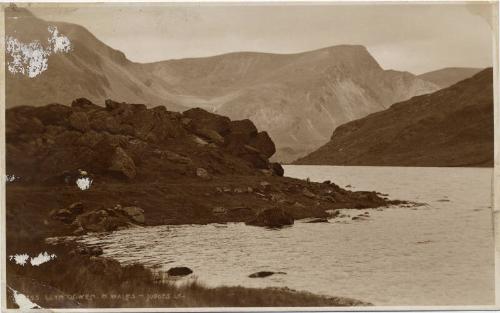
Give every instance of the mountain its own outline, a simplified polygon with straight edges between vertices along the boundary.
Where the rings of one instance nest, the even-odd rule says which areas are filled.
[[[449,67],[425,73],[418,76],[419,78],[432,83],[440,87],[441,88],[445,88],[465,79],[471,77],[479,72],[484,69],[478,68],[454,67]]]
[[[30,77],[6,70],[6,108],[22,105],[40,106],[49,103],[58,103],[69,104],[75,98],[86,97],[93,101],[101,103],[108,98],[125,102],[163,105],[170,109],[179,111],[187,109],[169,100],[168,85],[161,83],[163,78],[154,76],[147,72],[142,65],[129,61],[123,53],[108,46],[99,40],[83,27],[74,24],[54,22],[47,22],[36,17],[29,11],[23,8],[10,7],[5,10],[6,16],[6,36],[25,44],[46,43],[50,35],[49,28],[55,26],[58,33],[68,38],[71,44],[71,51],[67,53],[54,53],[47,57],[47,69],[36,76]],[[6,62],[13,61],[13,56],[7,53]],[[149,82],[154,80],[158,83],[153,86],[148,86]]]
[[[182,111],[188,108],[199,107],[218,114],[226,115],[232,119],[251,119],[259,130],[267,130],[278,149],[272,159],[288,162],[306,154],[327,142],[334,128],[344,123],[387,108],[392,103],[437,90],[438,86],[409,73],[383,69],[362,45],[343,45],[295,54],[281,54],[246,52],[238,52],[210,57],[173,60],[143,64],[131,62],[123,53],[105,45],[84,28],[73,24],[42,21],[23,9],[7,9],[6,34],[26,43],[35,40],[46,41],[48,26],[56,26],[60,34],[68,37],[73,48],[69,53],[55,53],[49,57],[47,70],[33,78],[8,72],[6,81],[7,91],[7,107],[30,104],[35,106],[53,102],[70,103],[73,98],[84,97],[101,104],[107,98],[130,103],[144,103],[148,106],[163,105],[171,110]]]
[[[189,107],[198,106],[219,114],[226,115],[234,119],[251,119],[259,129],[266,130],[277,144],[277,152],[272,159],[288,162],[311,151],[328,141],[328,137],[336,126],[386,108],[392,103],[437,90],[437,86],[408,73],[382,69],[365,47],[354,45],[343,45],[295,54],[278,54],[243,52],[204,58],[166,61],[148,65],[151,72],[166,79],[175,86],[172,92],[182,96],[177,99],[178,103]]]
[[[488,68],[475,75],[452,86],[427,95],[418,96],[406,101],[394,104],[388,109],[345,124],[336,129],[328,143],[307,156],[296,161],[297,164],[359,165],[368,166],[493,166],[493,96],[492,69]]]

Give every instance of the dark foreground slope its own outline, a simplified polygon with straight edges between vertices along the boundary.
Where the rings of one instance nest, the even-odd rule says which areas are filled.
[[[492,69],[490,68],[452,86],[431,94],[415,97],[407,101],[395,104],[388,109],[340,126],[335,130],[329,143],[304,158],[297,160],[296,164],[362,165],[381,166],[493,166],[493,98]]]
[[[81,235],[90,232],[106,232],[125,228],[164,224],[246,222],[253,225],[275,227],[293,223],[294,219],[309,217],[327,217],[327,210],[339,208],[357,209],[383,206],[393,203],[373,192],[353,192],[344,190],[330,182],[316,183],[284,177],[282,167],[267,160],[276,150],[267,132],[259,132],[249,120],[236,121],[195,108],[182,113],[169,112],[163,107],[148,109],[144,105],[120,103],[108,100],[104,108],[84,99],[77,99],[69,106],[55,104],[39,107],[21,106],[6,111],[7,207],[7,254],[28,253],[32,255],[45,251],[57,254],[57,260],[37,267],[16,265],[8,259],[8,286],[29,296],[44,295],[34,302],[46,307],[61,307],[221,306],[280,306],[359,305],[364,303],[352,299],[323,297],[284,289],[205,288],[197,284],[183,288],[155,283],[151,273],[141,266],[123,267],[114,260],[89,254],[71,244],[50,246],[44,243],[48,236]],[[103,294],[168,295],[160,298],[99,298]],[[44,296],[97,294],[98,298],[58,299]]]

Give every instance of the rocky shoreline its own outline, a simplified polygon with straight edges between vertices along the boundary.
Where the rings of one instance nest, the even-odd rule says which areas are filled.
[[[108,100],[103,108],[85,99],[77,99],[69,106],[54,104],[43,107],[18,107],[6,111],[7,183],[7,248],[9,256],[27,250],[42,249],[57,250],[58,259],[31,270],[8,263],[8,283],[13,276],[41,280],[64,293],[103,288],[107,283],[105,279],[93,286],[91,282],[97,276],[119,271],[122,277],[108,287],[120,291],[128,281],[140,280],[140,276],[151,277],[142,288],[166,288],[153,284],[152,272],[140,266],[140,275],[130,277],[129,269],[94,252],[83,252],[70,245],[45,245],[44,239],[56,236],[80,235],[90,232],[107,232],[127,228],[171,224],[197,224],[239,222],[266,227],[279,227],[292,225],[296,219],[311,218],[311,222],[323,222],[341,209],[362,209],[382,207],[403,202],[390,200],[375,192],[354,192],[343,189],[331,182],[317,183],[285,177],[282,166],[268,161],[276,149],[266,132],[259,132],[250,120],[234,121],[196,108],[182,113],[170,112],[161,107],[149,109],[143,105],[120,103]],[[242,295],[216,302],[207,296],[203,302],[193,299],[127,303],[132,306],[228,306],[304,306],[367,305],[361,301],[329,298],[291,291],[273,291],[275,298],[270,298],[269,291],[234,287]],[[47,270],[44,275],[39,269],[56,263],[70,275],[76,267],[90,281],[88,286],[70,285],[54,278],[55,272]],[[104,299],[99,302],[85,302],[88,306],[99,305],[108,307],[127,305]],[[224,288],[210,290],[198,285],[192,288],[205,295],[221,292]]]

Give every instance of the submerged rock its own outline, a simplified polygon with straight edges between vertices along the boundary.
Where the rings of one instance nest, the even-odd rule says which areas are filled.
[[[329,222],[327,218],[312,218],[307,220],[303,221],[306,223],[327,223]]]
[[[352,217],[352,220],[367,220],[368,218],[367,216],[363,215],[360,215]]]
[[[251,278],[263,278],[274,275],[275,274],[287,274],[284,272],[280,272],[264,271],[260,271],[249,275],[248,277]]]

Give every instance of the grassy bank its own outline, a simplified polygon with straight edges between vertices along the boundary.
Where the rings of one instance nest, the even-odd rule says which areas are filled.
[[[54,246],[38,241],[30,244],[25,242],[17,244],[18,249],[32,256],[44,251],[58,255],[54,260],[37,266],[27,264],[23,266],[7,261],[7,272],[8,286],[27,296],[30,300],[44,308],[66,308],[73,307],[90,308],[161,307],[269,307],[292,306],[337,306],[370,305],[354,299],[335,297],[326,297],[284,288],[259,288],[229,287],[207,288],[195,280],[180,286],[165,282],[159,282],[150,270],[141,265],[123,266],[113,259],[89,256],[73,253],[74,244],[67,244]],[[9,308],[17,307],[10,294],[8,300]]]

